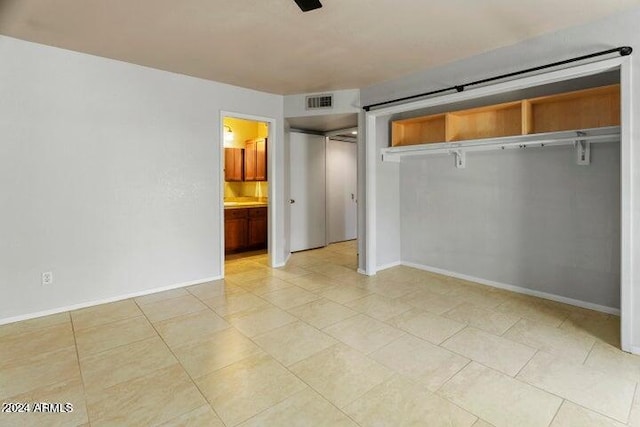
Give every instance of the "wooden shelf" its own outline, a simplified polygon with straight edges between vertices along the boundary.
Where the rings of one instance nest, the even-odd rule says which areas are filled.
[[[446,137],[445,130],[445,114],[439,114],[424,117],[402,120],[392,122],[392,146],[398,146],[411,145],[424,143],[444,141]]]
[[[531,105],[532,133],[560,131],[574,129],[603,127],[620,125],[620,98],[619,85],[608,86],[531,99]]]
[[[391,147],[399,146],[462,141],[523,135],[613,126],[620,126],[620,89],[618,84],[493,105],[470,109],[394,121],[391,127]]]
[[[507,103],[454,112],[447,114],[446,129],[446,141],[459,141],[473,139],[498,137],[520,135],[522,132],[522,101]]]

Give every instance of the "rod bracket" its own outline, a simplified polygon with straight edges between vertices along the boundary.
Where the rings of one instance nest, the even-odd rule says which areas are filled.
[[[590,165],[590,142],[583,139],[577,139],[574,144],[576,151],[576,163],[579,165]],[[578,130],[577,135],[578,137],[582,137],[586,136],[586,133]]]
[[[458,149],[458,150],[453,151],[453,152],[455,159],[455,164],[456,168],[465,168],[466,166],[466,157],[464,152]]]

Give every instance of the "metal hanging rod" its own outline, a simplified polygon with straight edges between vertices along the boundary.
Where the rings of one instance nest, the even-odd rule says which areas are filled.
[[[626,56],[631,54],[633,50],[631,46],[622,46],[577,57],[517,71],[458,85],[423,93],[399,98],[367,105],[362,108],[366,111],[389,104],[393,104],[438,94],[454,90],[461,93],[466,87],[483,84],[494,81],[529,73],[541,70],[597,57],[614,53],[618,53],[622,56]]]

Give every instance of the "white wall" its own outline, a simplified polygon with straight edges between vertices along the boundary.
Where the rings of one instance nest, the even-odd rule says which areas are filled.
[[[638,48],[640,44],[640,34],[637,30],[637,24],[640,20],[640,7],[593,23],[572,28],[533,39],[511,46],[506,47],[402,78],[361,89],[361,101],[364,105],[450,86],[593,52],[623,45],[628,45]],[[640,223],[640,150],[631,149],[630,158],[622,159],[630,164],[632,197],[622,202],[630,205],[632,214],[628,221],[631,225]],[[629,314],[631,318],[622,321],[632,329],[629,342],[623,335],[623,345],[627,349],[640,352],[640,328],[634,325],[640,324],[640,293],[632,292]],[[628,285],[632,289],[640,289],[640,270],[636,266],[640,265],[640,252],[636,248],[640,247],[640,227],[631,227],[631,274]],[[632,55],[632,93],[623,94],[623,98],[629,95],[633,108],[640,103],[640,57],[637,51]],[[393,203],[395,199],[394,189],[389,186],[386,190],[377,185],[378,211],[387,203]],[[392,215],[386,218],[378,213],[376,228],[379,230],[394,226]],[[640,122],[636,120],[626,124],[631,126],[631,135],[634,145],[640,133]],[[379,129],[377,135],[379,139],[386,138],[385,129]],[[378,245],[385,241],[378,236]],[[384,263],[378,260],[378,265]]]
[[[358,272],[365,273],[367,269],[367,241],[369,238],[367,235],[367,213],[366,211],[368,203],[367,198],[367,182],[366,177],[367,173],[366,168],[367,163],[366,124],[364,111],[362,109],[358,115],[358,124],[357,147],[358,156],[357,181],[358,201],[357,224],[358,246]]]
[[[399,163],[382,162],[382,157],[378,154],[380,149],[388,146],[389,136],[388,118],[383,118],[376,123],[377,128],[376,165],[375,169],[376,179],[376,237],[377,241],[375,259],[377,267],[381,269],[400,263],[401,257],[400,225],[402,220],[400,201],[400,184],[399,175],[400,167]]]
[[[283,98],[281,97],[0,36],[0,207],[0,322],[38,312],[148,291],[157,288],[219,276],[220,272],[220,205],[219,159],[220,110],[276,118],[278,200],[273,201],[281,208],[284,204]],[[284,242],[285,220],[282,212],[276,220],[279,239]],[[53,271],[54,285],[42,287],[41,272]],[[277,247],[276,258],[282,262],[286,255],[282,247]]]

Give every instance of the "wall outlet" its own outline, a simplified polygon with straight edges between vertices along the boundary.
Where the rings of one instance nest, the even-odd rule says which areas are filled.
[[[42,274],[42,285],[51,285],[53,282],[53,273],[51,272],[45,272],[43,273]]]

